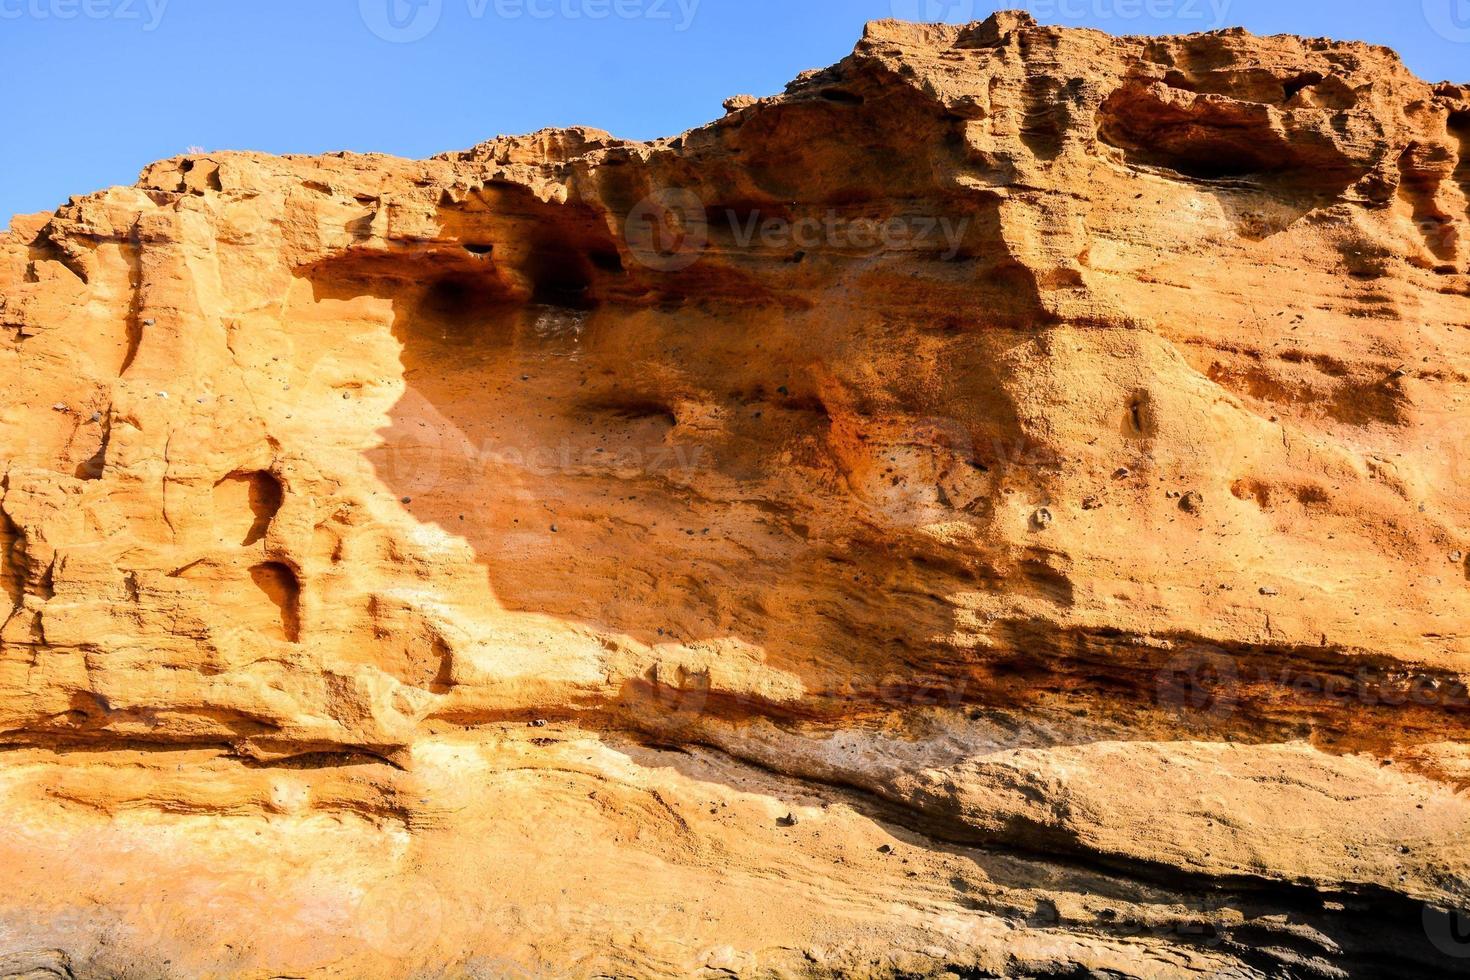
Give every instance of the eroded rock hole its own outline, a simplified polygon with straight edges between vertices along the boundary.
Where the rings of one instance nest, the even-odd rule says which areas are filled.
[[[577,310],[589,310],[595,305],[592,296],[592,264],[587,257],[571,251],[541,252],[525,269],[533,285],[532,302],[542,305]]]
[[[677,425],[677,417],[672,408],[656,400],[634,400],[624,401],[603,401],[590,406],[593,410],[612,418],[628,422],[657,421],[671,428]]]
[[[1134,436],[1144,436],[1148,434],[1150,427],[1150,418],[1151,412],[1150,399],[1147,393],[1141,393],[1134,396],[1129,403],[1126,422],[1128,433]]]
[[[295,572],[284,564],[277,562],[268,562],[251,567],[250,574],[252,581],[280,612],[280,637],[291,643],[297,643],[300,639],[300,586]]]
[[[17,526],[4,513],[0,511],[0,588],[10,603],[10,608],[5,610],[6,614],[0,621],[7,619],[22,603],[25,591],[25,567],[24,540]]]
[[[284,496],[281,484],[273,474],[265,471],[234,473],[217,483],[214,492],[214,511],[215,525],[220,539],[228,543],[246,546],[255,544],[264,539],[272,521],[282,506]]]
[[[78,465],[74,472],[76,478],[89,481],[101,479],[105,472],[107,451],[110,439],[110,425],[104,420],[98,449],[92,456]]]
[[[625,271],[621,256],[615,251],[597,250],[589,253],[588,257],[593,267],[602,272],[620,274]]]
[[[1322,83],[1326,77],[1316,72],[1308,72],[1300,75],[1283,83],[1283,102],[1290,102],[1299,93]]]
[[[1274,130],[1262,104],[1200,100],[1188,105],[1166,102],[1144,85],[1131,84],[1110,95],[1099,110],[1098,138],[1124,151],[1130,162],[1169,169],[1185,176],[1203,180],[1218,180],[1279,172],[1305,166],[1320,167],[1342,163],[1334,158],[1330,147],[1296,147]]]
[[[488,310],[507,305],[507,296],[497,284],[469,276],[450,276],[434,282],[428,289],[419,305],[418,311],[421,315],[451,326],[464,326],[480,321]]]

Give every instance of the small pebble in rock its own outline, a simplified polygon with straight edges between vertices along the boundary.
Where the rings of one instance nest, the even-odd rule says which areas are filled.
[[[408,505],[412,503],[412,498],[406,496],[401,498],[401,504]]]
[[[1276,596],[1280,595],[1280,591],[1278,588],[1271,586],[1261,587],[1259,591],[1262,596]]]
[[[1048,508],[1039,508],[1032,516],[1032,523],[1039,528],[1044,528],[1052,524],[1054,519],[1052,514]]]
[[[350,392],[344,392],[342,396],[343,400],[350,400],[351,396]]]
[[[167,392],[158,392],[157,397],[167,400],[169,396]]]
[[[1180,501],[1180,508],[1189,513],[1196,514],[1200,513],[1203,508],[1204,500],[1203,495],[1196,491],[1190,491],[1184,495]]]
[[[1101,499],[1096,496],[1087,496],[1082,502],[1082,509],[1090,511],[1100,509],[1103,505]]]
[[[559,533],[559,526],[553,523],[550,527],[550,531],[553,533]]]
[[[1120,479],[1125,478],[1131,475],[1131,470],[1126,467],[1120,467],[1114,472],[1114,477]]]
[[[777,388],[778,393],[784,396],[789,395],[789,390],[786,386],[782,385]]]
[[[1450,560],[1453,562],[1458,563],[1464,560],[1464,553],[1460,551],[1456,551],[1450,554]]]
[[[156,320],[152,318],[148,318],[141,321],[143,326],[148,327],[154,326],[156,324]]]
[[[68,406],[63,403],[57,403],[52,406],[53,411],[60,412],[68,412],[69,410]]]
[[[102,414],[99,412],[93,412],[89,419],[90,422],[95,423],[100,422],[102,418]]]
[[[530,722],[530,727],[537,728],[542,728],[547,727],[548,723],[545,719],[538,719]]]
[[[777,823],[779,826],[786,827],[791,827],[798,824],[798,819],[793,813],[789,813],[784,817],[778,818]]]
[[[893,853],[893,846],[885,844],[878,848],[879,853],[885,854],[889,854]]]

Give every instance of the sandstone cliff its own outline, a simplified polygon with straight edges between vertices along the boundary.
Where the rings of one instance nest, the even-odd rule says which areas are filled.
[[[872,23],[851,57],[678,138],[639,144],[583,129],[501,139],[431,160],[207,154],[153,164],[136,185],[76,198],[54,214],[15,218],[0,242],[0,584],[0,866],[0,976],[1435,976],[1470,971],[1470,796],[1470,88],[1420,82],[1383,48],[1231,31],[1173,39],[1115,38],[1005,14],[965,27]]]

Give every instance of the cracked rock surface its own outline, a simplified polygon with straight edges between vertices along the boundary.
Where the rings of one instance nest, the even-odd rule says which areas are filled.
[[[732,97],[718,122],[651,144],[581,128],[502,138],[432,159],[208,153],[152,164],[135,185],[76,198],[55,213],[15,218],[0,243],[0,868],[0,977],[1437,977],[1470,972],[1470,452],[1470,87],[1421,82],[1383,47],[1230,31],[1176,38],[1118,38],[1005,13],[966,27],[873,22],[851,56],[770,98]]]

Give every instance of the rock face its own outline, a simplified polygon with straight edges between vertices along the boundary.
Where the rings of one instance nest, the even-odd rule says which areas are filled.
[[[644,145],[581,129],[501,139],[432,160],[215,154],[171,160],[1,235],[0,656],[1,976],[689,976],[1428,977],[1470,971],[1470,632],[1470,88],[1424,84],[1381,47],[1234,32],[1126,40],[1003,14],[965,27],[872,23],[851,57],[680,137]]]

